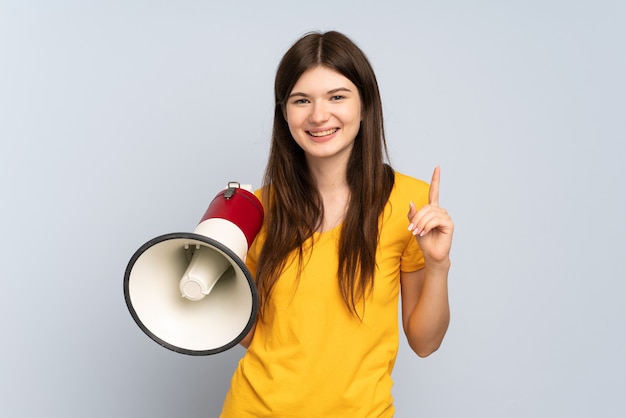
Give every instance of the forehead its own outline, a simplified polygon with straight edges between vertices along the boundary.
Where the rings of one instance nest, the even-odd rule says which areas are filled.
[[[357,91],[356,86],[345,76],[333,69],[323,66],[318,66],[309,69],[302,74],[294,86],[291,92],[325,92],[339,88],[346,88],[355,92]]]

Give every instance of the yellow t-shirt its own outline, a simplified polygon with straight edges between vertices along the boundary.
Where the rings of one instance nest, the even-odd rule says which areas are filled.
[[[391,376],[398,349],[398,304],[400,284],[400,271],[416,271],[424,266],[423,256],[415,239],[407,229],[409,204],[411,200],[419,207],[427,203],[428,184],[396,172],[394,186],[380,220],[381,229],[373,291],[368,293],[362,321],[349,312],[340,294],[336,273],[338,264],[337,247],[341,227],[313,235],[313,251],[305,251],[304,266],[299,278],[297,255],[288,262],[286,269],[274,286],[264,321],[258,321],[253,339],[234,374],[221,416],[225,418],[270,417],[286,418],[379,417],[392,417],[394,412],[391,390],[393,383]],[[263,229],[249,251],[247,263],[253,274],[264,233]],[[310,241],[304,246],[310,250]]]

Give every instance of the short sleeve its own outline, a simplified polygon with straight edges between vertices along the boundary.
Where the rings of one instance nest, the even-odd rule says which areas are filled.
[[[247,253],[245,263],[252,276],[256,279],[257,264],[262,245],[264,241],[265,231],[265,223],[263,223],[260,231],[255,238]],[[262,193],[261,189],[255,191],[255,195],[262,203]]]
[[[418,209],[428,204],[428,195],[429,185],[425,182],[396,172],[396,184],[398,200],[396,204],[403,208],[409,201],[413,201]],[[405,243],[401,255],[400,270],[404,272],[410,272],[420,270],[425,266],[425,262],[423,254],[415,237],[407,230],[405,230],[406,236]],[[403,218],[404,223],[406,219],[406,212],[401,212],[400,216]]]
[[[400,266],[400,270],[404,272],[409,272],[416,271],[421,269],[425,266],[424,257],[422,252],[414,236],[411,233],[408,241],[402,253]]]

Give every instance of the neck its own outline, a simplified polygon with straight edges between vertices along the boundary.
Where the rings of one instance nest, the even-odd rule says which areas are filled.
[[[317,189],[323,196],[328,193],[332,194],[342,190],[348,190],[347,179],[347,160],[343,161],[339,161],[336,159],[316,159],[308,158],[307,161],[309,170],[315,182]]]
[[[308,160],[309,169],[315,181],[316,187],[322,198],[323,204],[324,216],[318,230],[319,232],[323,232],[332,229],[343,221],[350,198],[350,191],[346,177],[347,161],[340,163],[336,160],[328,160],[321,159],[313,161]]]

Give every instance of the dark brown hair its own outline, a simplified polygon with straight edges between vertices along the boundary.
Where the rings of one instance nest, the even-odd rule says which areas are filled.
[[[381,99],[374,71],[365,55],[351,40],[341,33],[331,31],[324,33],[309,33],[297,41],[284,55],[278,67],[275,82],[275,109],[272,142],[264,179],[264,191],[266,239],[259,256],[256,278],[261,308],[261,318],[272,289],[285,266],[286,259],[291,252],[297,251],[301,268],[304,256],[302,246],[320,225],[323,218],[323,206],[321,197],[309,172],[304,153],[291,135],[284,114],[287,99],[295,84],[304,72],[314,67],[323,66],[336,71],[350,80],[358,89],[362,107],[362,123],[354,143],[347,167],[347,182],[350,189],[350,200],[342,227],[339,245],[338,285],[347,308],[358,317],[357,305],[372,286],[376,264],[375,256],[379,238],[378,221],[393,186],[393,169],[383,161],[388,157],[385,139]]]

